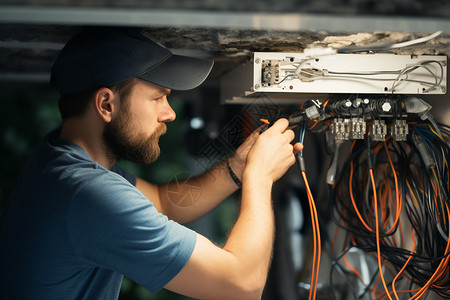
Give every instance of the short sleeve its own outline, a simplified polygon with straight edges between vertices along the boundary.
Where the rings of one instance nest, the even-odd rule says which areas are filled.
[[[111,171],[116,173],[123,177],[130,183],[134,186],[136,186],[136,177],[133,175],[124,170],[118,166],[116,165],[115,164],[111,170]]]
[[[87,181],[72,200],[68,214],[68,229],[71,242],[76,254],[85,265],[104,268],[116,271],[131,278],[151,292],[155,292],[163,287],[185,266],[193,251],[196,241],[196,233],[160,214],[149,200],[128,182],[110,172],[96,177],[92,180]]]

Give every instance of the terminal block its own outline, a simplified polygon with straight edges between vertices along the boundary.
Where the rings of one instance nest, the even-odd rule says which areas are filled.
[[[407,120],[395,120],[395,121],[391,130],[392,130],[391,135],[396,141],[405,141],[407,140],[408,130],[408,125],[406,121]]]
[[[376,141],[384,141],[386,137],[387,133],[387,127],[384,120],[375,120],[372,125],[371,128],[371,135],[373,140]]]
[[[331,124],[331,130],[335,140],[347,140],[350,138],[351,128],[351,123],[350,119],[335,118]]]
[[[268,87],[272,86],[279,81],[279,65],[277,61],[273,60],[263,60],[262,62],[261,77],[261,86],[264,87]]]
[[[354,139],[364,139],[364,136],[366,132],[366,123],[363,118],[353,118],[351,121],[351,138]]]

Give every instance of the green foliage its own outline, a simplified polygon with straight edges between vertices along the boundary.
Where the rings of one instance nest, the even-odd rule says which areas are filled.
[[[17,178],[29,155],[45,134],[59,126],[60,122],[59,113],[57,107],[57,96],[51,92],[44,91],[40,93],[35,93],[24,91],[13,93],[2,92],[2,103],[0,113],[0,203],[3,204],[10,192]]]

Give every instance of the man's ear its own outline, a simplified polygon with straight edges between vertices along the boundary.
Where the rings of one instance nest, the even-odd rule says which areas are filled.
[[[94,99],[94,103],[95,109],[97,113],[102,120],[106,122],[110,122],[115,109],[117,109],[117,97],[111,89],[104,87],[99,89],[95,92]]]

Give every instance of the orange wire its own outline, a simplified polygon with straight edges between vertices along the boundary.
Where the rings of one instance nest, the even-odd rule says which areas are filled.
[[[411,228],[411,236],[413,240],[414,244],[409,257],[401,269],[398,273],[394,278],[392,282],[392,290],[397,300],[399,300],[395,286],[395,283],[398,278],[404,271],[413,256],[411,255],[414,253],[416,246],[416,239],[414,238],[414,234],[412,226]]]
[[[270,123],[267,119],[261,118],[260,121],[265,124],[269,125]]]
[[[321,249],[321,241],[319,225],[317,211],[311,191],[306,177],[306,173],[302,170],[302,175],[305,185],[307,192],[311,213],[312,225],[313,225],[314,245],[313,268],[311,279],[311,286],[309,295],[309,299],[315,300],[320,265]],[[317,255],[317,261],[315,260]]]
[[[394,223],[390,229],[385,234],[389,234],[396,226],[399,221],[401,212],[402,203],[399,196],[400,196],[397,175],[390,155],[387,146],[386,142],[385,140],[384,145],[389,162],[394,177],[396,196],[396,214]]]
[[[307,129],[310,130],[314,128],[319,122],[320,121],[314,121],[314,123],[315,124],[311,125],[312,126]]]
[[[344,255],[343,258],[344,262],[349,269],[357,276],[360,281],[364,286],[367,289],[371,291],[373,290],[368,286],[365,283],[361,275],[348,261],[346,257],[346,255]]]
[[[313,225],[312,223],[314,230],[314,241],[315,247],[313,263],[313,270],[311,278],[310,300],[311,298],[311,293],[312,295],[312,299],[314,300],[316,296],[317,282],[318,278],[318,274],[320,262],[319,263],[320,254],[318,255],[320,251],[320,244],[318,240],[317,233],[318,235],[318,226],[315,221],[316,221],[316,217],[315,210],[312,205],[312,201],[311,198],[312,196],[310,191],[308,188],[308,199],[310,204],[311,210],[311,216],[314,220]]]
[[[288,119],[290,119],[293,115],[297,113],[295,110],[293,113],[288,116]]]
[[[437,189],[437,190],[433,183],[433,181],[431,181],[434,189],[435,191],[435,197],[434,197],[436,208],[436,213],[438,217],[439,224],[442,226],[441,219],[439,216],[440,215],[438,203],[437,205],[437,197],[439,197],[441,204],[442,202],[442,196],[440,186],[438,183],[439,179],[438,179],[435,171],[433,168],[432,172],[433,171],[434,178],[436,179]],[[445,222],[444,207],[443,205],[441,206],[442,210],[442,216],[444,219],[444,224]]]
[[[430,180],[432,187],[434,191],[434,195],[433,198],[435,205],[437,211],[439,207],[437,202],[437,198],[438,194],[437,193],[437,189],[433,181],[433,179],[432,181],[430,177]],[[439,217],[438,216],[438,221],[441,226],[442,226],[441,222]],[[438,213],[438,211],[435,212]]]
[[[394,221],[389,229],[386,233],[391,233],[398,225],[400,229],[400,244],[403,245],[403,240],[402,223],[400,219],[402,208],[403,197],[399,191],[398,174],[396,171],[389,152],[386,141],[385,140],[384,145],[394,181],[395,189],[395,201],[393,198],[393,188],[388,177],[377,178],[384,182],[377,191],[375,178],[373,169],[369,170],[373,193],[373,207],[375,214],[375,233],[377,248],[377,257],[379,272],[379,277],[372,290],[375,299],[379,294],[379,300],[386,296],[391,300],[391,295],[395,296],[395,299],[399,300],[398,293],[417,292],[410,300],[416,300],[422,297],[431,286],[443,288],[440,284],[443,280],[447,280],[450,258],[450,254],[442,258],[438,267],[423,287],[416,289],[401,291],[397,291],[395,286],[397,281],[404,272],[409,263],[413,258],[413,254],[417,246],[417,242],[414,236],[413,228],[411,228],[411,234],[414,244],[407,260],[392,281],[392,291],[389,291],[382,271],[383,266],[387,268],[394,275],[394,271],[390,269],[388,265],[382,264],[381,251],[381,243],[387,243],[380,236],[380,224],[386,229],[392,216],[394,217]],[[352,190],[352,182],[354,170],[353,166],[353,162],[351,162],[349,179],[350,195],[354,208],[363,225],[372,232],[373,230],[367,226],[356,205]],[[437,187],[433,181],[431,182],[434,193],[433,201],[438,211],[440,209],[436,202],[440,196],[440,186]],[[344,262],[366,287],[370,290],[364,283],[361,276],[356,269],[351,266],[344,255]],[[412,192],[408,179],[406,182],[410,192],[406,194],[419,206],[417,202],[416,195]],[[442,214],[442,220],[446,218],[450,219],[450,210],[448,204],[440,206],[442,210],[447,210],[447,215]],[[376,291],[380,279],[381,280],[385,291]],[[378,201],[380,201],[381,217],[381,222],[380,222],[378,208]],[[446,248],[445,253],[449,253],[450,243],[449,239]],[[388,175],[388,164],[386,164],[383,173]],[[376,152],[381,151],[382,145],[375,147]],[[417,165],[413,164],[419,174],[421,174]],[[423,183],[419,182],[423,192]],[[389,213],[391,206],[393,215]],[[356,243],[352,236],[353,245]],[[394,244],[397,244],[392,235]],[[450,237],[450,227],[448,235]],[[441,217],[438,222],[441,223]],[[379,194],[380,198],[376,199]],[[333,240],[333,248],[335,242]]]
[[[380,294],[381,292],[382,291],[378,291],[378,287],[380,279],[380,277],[379,275],[376,281],[375,280],[374,286],[372,291],[373,299],[378,299],[377,294],[377,293]]]
[[[435,272],[434,273],[427,282],[414,296],[409,299],[410,300],[420,299],[427,290],[431,284],[435,281],[435,277],[442,273],[445,269],[441,270],[444,266],[448,266],[448,262],[450,258],[449,254],[443,259],[442,259]],[[449,238],[447,244],[446,248],[445,253],[448,253],[450,246],[450,240]],[[447,204],[446,203],[447,216],[450,217],[450,212]],[[449,231],[448,236],[450,236],[450,228],[449,226]]]
[[[367,225],[357,207],[356,204],[353,194],[352,189],[353,170],[353,161],[351,161],[350,164],[350,172],[349,181],[349,185],[350,199],[351,197],[352,204],[358,217],[366,229],[372,232],[372,229]]]
[[[313,215],[313,210],[311,204],[309,192],[308,187],[307,188],[307,193],[309,205],[310,206],[311,218],[313,233],[313,256],[312,269],[310,283],[310,288],[309,295],[308,299],[312,300],[312,297],[315,297],[315,289],[314,278],[316,267],[316,263],[317,243],[316,239],[317,235],[316,226],[315,221]],[[304,172],[302,172],[303,179],[305,179]]]
[[[339,235],[340,228],[339,223],[336,227],[336,228],[334,236],[330,249],[330,256],[332,256],[334,251],[335,246],[337,241],[338,233]]]
[[[376,153],[380,152],[382,147],[383,147],[383,144],[382,144],[378,142],[377,142],[373,149],[374,152]]]
[[[378,262],[379,272],[383,286],[386,292],[386,294],[390,300],[393,300],[388,290],[382,271],[381,257],[380,242],[379,224],[378,215],[378,207],[376,189],[374,177],[373,173],[373,169],[369,169],[372,184],[373,192],[374,207],[375,219],[375,226],[377,250],[377,258]]]

